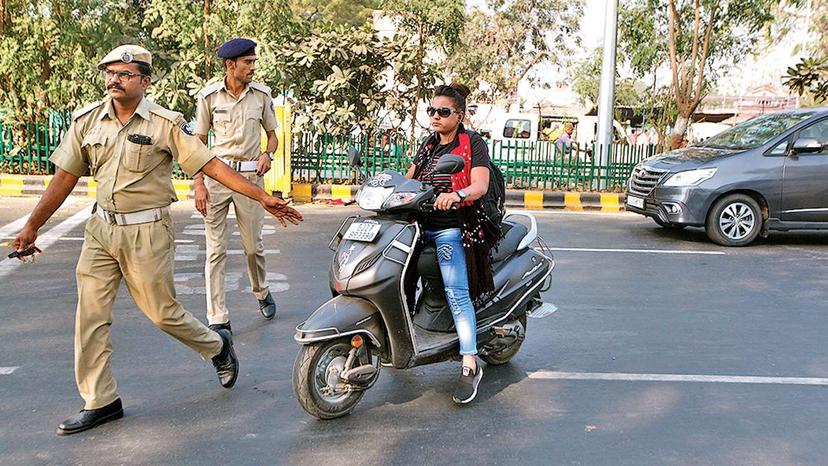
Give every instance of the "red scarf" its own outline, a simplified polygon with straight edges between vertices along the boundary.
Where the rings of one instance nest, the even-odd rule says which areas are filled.
[[[458,133],[458,145],[449,153],[461,156],[464,161],[464,166],[463,170],[451,176],[452,184],[452,189],[455,193],[459,190],[467,188],[471,185],[471,178],[472,160],[470,136],[464,131]],[[473,205],[473,201],[467,200],[458,204],[459,207],[465,207]]]

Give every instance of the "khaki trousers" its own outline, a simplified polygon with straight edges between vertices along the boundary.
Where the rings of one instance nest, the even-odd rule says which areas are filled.
[[[204,219],[206,240],[205,278],[207,301],[207,317],[210,324],[226,323],[230,320],[225,300],[225,267],[229,234],[227,226],[227,217],[230,204],[233,204],[244,252],[247,262],[247,270],[253,294],[260,300],[264,299],[269,291],[266,278],[264,249],[262,237],[265,210],[258,202],[232,191],[209,177],[204,178],[210,197],[207,214]],[[264,187],[263,178],[253,173],[239,173],[259,187]]]
[[[122,277],[135,303],[152,322],[162,330],[197,352],[206,360],[218,354],[223,344],[219,335],[208,328],[185,310],[177,300],[173,280],[174,238],[171,218],[167,215],[157,222],[123,226],[111,225],[94,214],[86,223],[83,246],[76,270],[78,297],[75,330],[75,375],[79,391],[85,402],[85,410],[103,407],[118,398],[116,382],[112,375],[110,362],[112,350],[110,327],[112,323],[112,306]]]

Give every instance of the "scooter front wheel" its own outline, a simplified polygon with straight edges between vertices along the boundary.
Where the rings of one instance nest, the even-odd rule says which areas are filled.
[[[350,339],[342,338],[301,346],[300,350],[295,361],[293,371],[293,384],[294,392],[300,405],[311,415],[324,420],[338,418],[349,414],[361,399],[364,392],[360,390],[352,390],[340,380],[340,374],[346,369],[345,365],[351,348]]]

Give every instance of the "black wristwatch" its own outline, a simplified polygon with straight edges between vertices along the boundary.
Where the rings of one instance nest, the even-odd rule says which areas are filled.
[[[468,196],[467,193],[466,193],[461,189],[454,192],[460,197],[460,200],[461,202],[465,201]]]

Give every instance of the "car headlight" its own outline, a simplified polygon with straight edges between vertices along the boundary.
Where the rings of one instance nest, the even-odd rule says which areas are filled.
[[[388,209],[396,207],[410,203],[417,195],[417,193],[409,192],[401,192],[390,195],[383,205],[383,209]]]
[[[706,169],[699,169],[680,172],[676,173],[671,176],[664,182],[663,186],[669,187],[688,186],[697,185],[704,181],[709,179],[715,175],[717,168],[710,168]]]
[[[393,191],[394,187],[362,187],[358,193],[357,202],[360,208],[367,210],[381,210],[383,203],[386,199]]]

